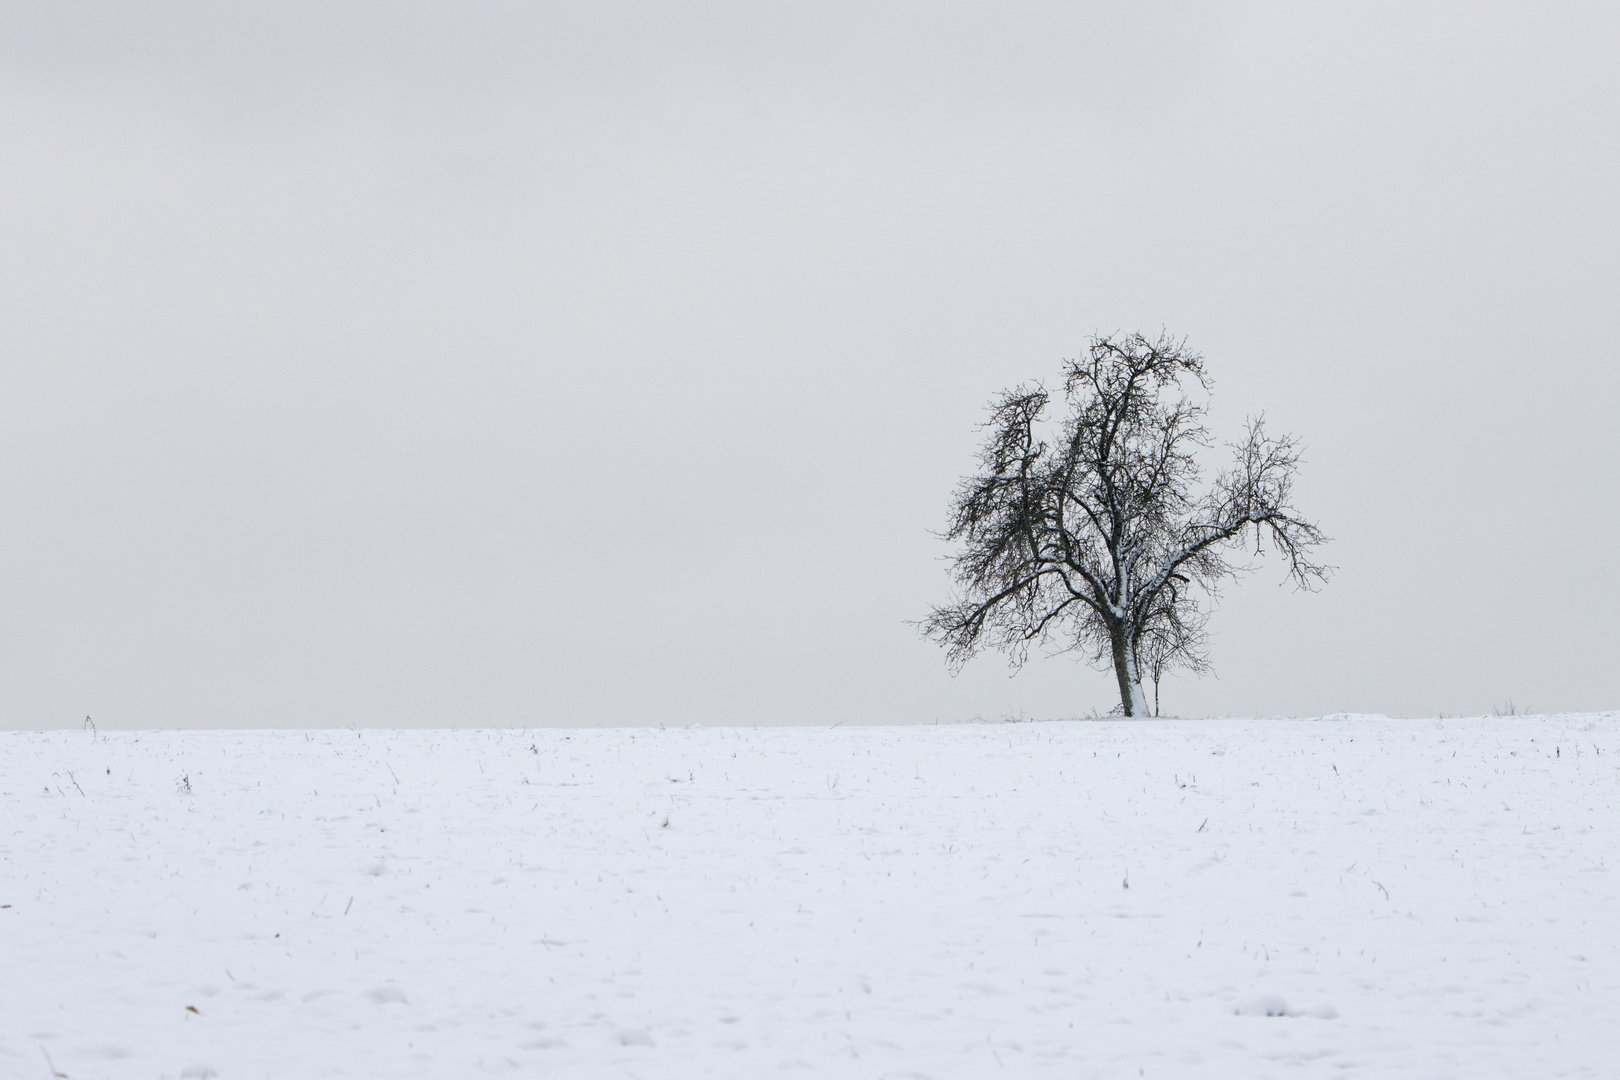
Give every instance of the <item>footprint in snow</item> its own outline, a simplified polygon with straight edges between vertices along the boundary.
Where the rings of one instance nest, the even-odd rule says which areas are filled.
[[[1240,1002],[1234,1010],[1234,1014],[1241,1016],[1294,1017],[1308,1016],[1320,1019],[1335,1019],[1339,1014],[1331,1005],[1321,1004],[1306,1010],[1293,1009],[1280,996],[1263,994],[1250,997]]]

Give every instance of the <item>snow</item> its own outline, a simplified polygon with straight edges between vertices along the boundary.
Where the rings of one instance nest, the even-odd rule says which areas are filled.
[[[1620,714],[1463,720],[1129,721],[829,729],[23,733],[0,734],[0,1077],[107,1077],[756,1077],[806,1073],[842,1077],[1605,1077],[1620,1059],[1620,890],[1608,861],[1620,836]]]

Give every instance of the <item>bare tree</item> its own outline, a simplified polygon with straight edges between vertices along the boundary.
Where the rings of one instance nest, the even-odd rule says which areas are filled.
[[[1031,642],[1058,642],[1115,671],[1124,715],[1146,715],[1140,665],[1147,660],[1155,680],[1170,666],[1204,668],[1202,601],[1221,581],[1251,568],[1227,558],[1252,525],[1258,554],[1264,536],[1284,559],[1291,579],[1306,589],[1325,579],[1327,568],[1311,561],[1310,550],[1327,538],[1291,505],[1298,455],[1294,438],[1267,436],[1262,418],[1252,418],[1230,464],[1200,496],[1193,491],[1201,475],[1195,454],[1211,445],[1203,408],[1180,392],[1183,379],[1209,390],[1202,357],[1165,334],[1154,340],[1136,335],[1092,338],[1084,359],[1065,363],[1064,396],[1069,414],[1054,428],[1044,420],[1051,395],[1040,386],[1007,390],[992,402],[979,474],[963,479],[955,495],[952,523],[944,538],[961,544],[953,566],[960,596],[925,619],[924,632],[944,643],[956,668],[985,646],[1005,650],[1015,666],[1022,665]]]
[[[1165,673],[1178,668],[1200,676],[1211,670],[1208,654],[1207,638],[1204,628],[1208,616],[1191,603],[1184,601],[1177,606],[1171,607],[1163,617],[1151,621],[1137,639],[1137,668],[1140,675],[1151,680],[1153,685],[1153,716],[1160,716],[1160,683]]]

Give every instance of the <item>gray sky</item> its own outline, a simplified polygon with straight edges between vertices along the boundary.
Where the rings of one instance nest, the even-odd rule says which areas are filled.
[[[1335,581],[1319,595],[1295,594],[1272,567],[1228,590],[1212,624],[1217,678],[1167,681],[1164,708],[1185,714],[1482,713],[1509,701],[1541,711],[1620,708],[1620,571],[1616,567],[1620,305],[1620,11],[1600,4],[221,4],[11,3],[0,17],[0,728],[226,726],[921,722],[1007,715],[1072,716],[1115,703],[1114,681],[1066,656],[1033,660],[1016,679],[993,653],[950,678],[940,649],[907,625],[949,594],[942,529],[953,483],[972,466],[984,405],[997,389],[1057,372],[1094,331],[1172,329],[1209,358],[1218,435],[1260,410],[1307,445],[1298,501],[1331,534]]]

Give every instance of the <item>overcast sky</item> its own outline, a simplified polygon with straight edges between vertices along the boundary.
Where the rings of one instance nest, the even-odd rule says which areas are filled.
[[[950,677],[941,650],[909,625],[950,594],[943,529],[954,482],[972,467],[985,403],[1000,388],[1056,374],[1094,332],[1171,329],[1208,358],[1216,434],[1234,437],[1250,411],[1305,442],[1298,504],[1327,530],[1336,577],[1320,594],[1295,593],[1272,567],[1227,590],[1212,623],[1216,678],[1167,680],[1163,709],[1185,715],[1462,714],[1619,708],[1620,342],[1620,9],[1600,4],[414,4],[88,4],[7,0],[0,21],[0,726],[420,726],[922,722],[1079,715],[1117,703],[1114,679],[1065,656],[1034,658],[1017,677],[992,653]]]

